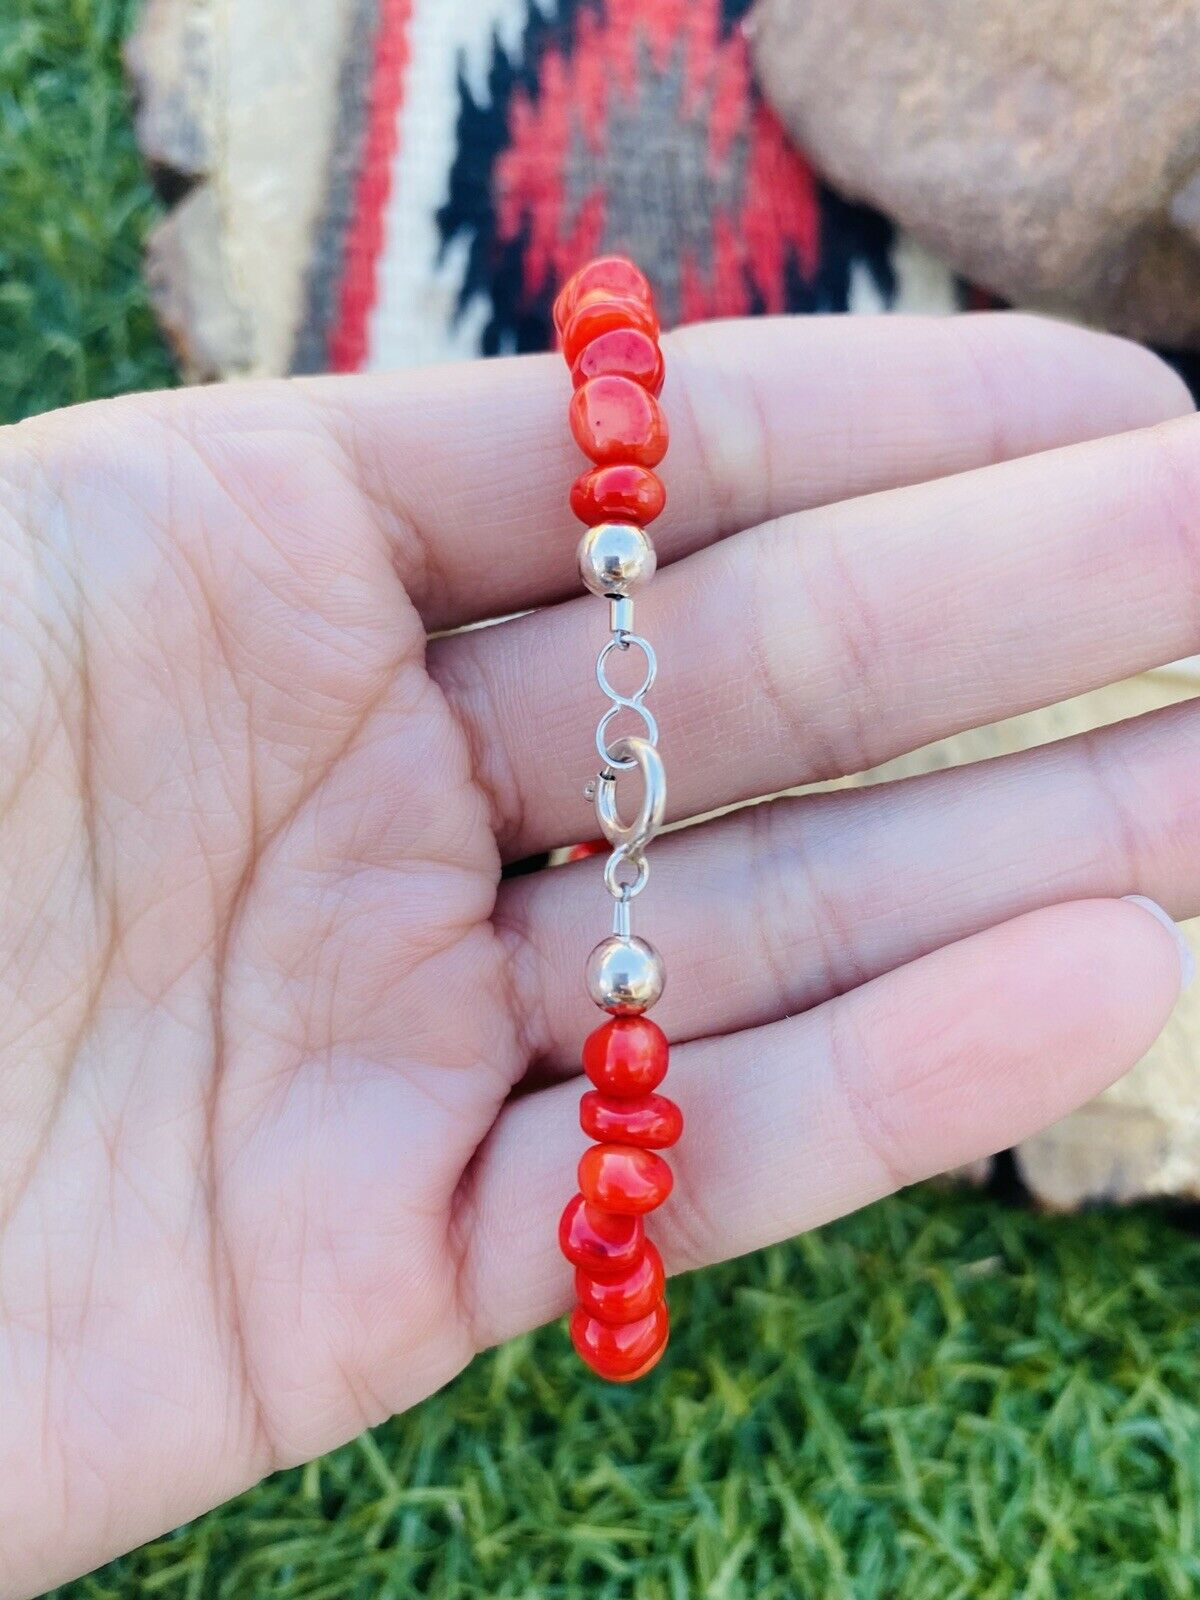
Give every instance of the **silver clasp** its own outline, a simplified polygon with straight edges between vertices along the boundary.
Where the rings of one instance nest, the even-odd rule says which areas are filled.
[[[665,816],[666,798],[665,770],[659,753],[651,741],[636,735],[626,735],[616,739],[608,749],[614,762],[625,769],[636,766],[642,778],[643,792],[637,815],[631,823],[625,823],[621,818],[617,797],[617,772],[608,766],[602,769],[596,781],[593,800],[598,824],[605,838],[624,859],[636,863],[661,827]]]

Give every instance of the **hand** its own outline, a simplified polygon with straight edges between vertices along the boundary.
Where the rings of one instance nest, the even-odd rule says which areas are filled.
[[[582,962],[608,918],[597,862],[500,881],[500,864],[595,832],[582,795],[600,703],[591,670],[608,616],[576,587],[567,489],[579,466],[566,424],[567,377],[549,356],[394,377],[248,385],[124,400],[38,420],[0,435],[2,1020],[0,1074],[0,1593],[40,1591],[421,1399],[485,1347],[562,1312],[571,1287],[554,1235],[579,1154],[577,1048],[598,1017],[582,993]],[[661,572],[637,610],[662,666],[655,700],[677,817],[868,766],[940,736],[1055,700],[1200,648],[1200,435],[1181,384],[1154,358],[1124,343],[1026,318],[731,323],[687,330],[668,341],[669,509],[655,529]],[[1067,744],[901,784],[767,804],[659,841],[639,923],[665,953],[670,980],[658,1017],[676,1042],[669,1085],[689,1124],[656,1235],[675,1271],[752,1249],[1012,1142],[1096,1093],[1143,1054],[1171,1010],[1180,984],[1176,943],[1127,893],[1147,893],[1181,916],[1200,908],[1195,707],[1186,705]],[[536,606],[519,621],[427,641],[429,631]]]

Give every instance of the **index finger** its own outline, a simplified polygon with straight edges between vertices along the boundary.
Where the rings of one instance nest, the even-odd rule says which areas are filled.
[[[680,329],[666,338],[667,378],[661,401],[673,438],[661,470],[668,506],[651,531],[662,564],[741,528],[802,509],[1152,424],[1193,409],[1183,382],[1153,354],[1124,340],[1030,316],[989,313],[948,317],[796,317],[727,321]],[[579,591],[574,554],[581,529],[567,506],[568,487],[586,465],[566,425],[571,381],[560,358],[548,355],[507,358],[396,374],[303,379],[303,391],[317,406],[381,517],[401,578],[429,628],[443,628],[551,601]]]

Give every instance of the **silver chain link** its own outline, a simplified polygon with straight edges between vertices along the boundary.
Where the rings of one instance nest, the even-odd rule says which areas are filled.
[[[633,602],[629,598],[611,601],[611,636],[599,652],[596,667],[597,683],[611,705],[599,718],[595,743],[602,765],[598,777],[589,783],[585,792],[593,802],[601,832],[613,849],[604,871],[604,883],[615,901],[613,933],[630,935],[630,903],[646,887],[650,868],[644,852],[662,824],[666,797],[665,773],[657,747],[659,732],[656,719],[644,702],[657,677],[657,657],[648,640],[633,631]],[[625,654],[634,649],[641,653],[646,666],[640,683],[634,692],[624,693],[615,688],[608,675],[608,666],[614,652]],[[633,823],[622,821],[616,797],[618,774],[637,770],[642,780],[642,800]],[[610,739],[610,726],[623,711],[641,718],[643,735],[626,734]]]

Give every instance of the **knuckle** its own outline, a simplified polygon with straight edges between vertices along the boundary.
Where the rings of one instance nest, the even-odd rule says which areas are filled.
[[[431,651],[428,666],[441,690],[464,739],[473,782],[484,799],[501,853],[508,858],[519,850],[526,833],[526,801],[515,761],[504,736],[505,719],[501,715],[491,674],[459,670],[459,655],[452,650]]]
[[[1167,544],[1166,560],[1177,567],[1176,580],[1187,600],[1189,616],[1194,618],[1200,605],[1200,545],[1195,507],[1200,496],[1200,418],[1193,417],[1159,424],[1137,436],[1144,449],[1145,475],[1134,491],[1148,498],[1149,524]]]
[[[720,354],[724,346],[718,326],[700,323],[671,334],[671,397],[685,435],[684,446],[691,451],[705,483],[718,531],[724,534],[763,520],[772,513],[774,463],[771,446],[772,433],[760,382],[753,372],[730,364]]]
[[[759,541],[748,595],[746,644],[760,697],[772,713],[782,739],[797,753],[796,782],[839,777],[868,769],[874,758],[873,728],[884,726],[884,693],[878,675],[883,657],[882,629],[857,578],[852,558],[842,549],[836,529],[828,525],[817,549],[804,549],[799,525],[808,512],[768,525]]]
[[[892,1096],[881,1087],[896,1077],[895,1065],[879,1061],[867,1029],[855,1025],[849,1013],[843,1008],[830,1018],[827,1035],[827,1050],[834,1076],[863,1151],[875,1164],[891,1191],[898,1191],[922,1177],[904,1149],[903,1141],[891,1126],[883,1111],[884,1102]]]
[[[663,1213],[664,1241],[671,1271],[687,1271],[709,1264],[722,1255],[722,1242],[729,1230],[720,1226],[701,1197],[711,1191],[710,1175],[704,1163],[697,1164],[690,1160],[686,1143],[678,1148],[673,1166],[674,1185]]]
[[[820,847],[816,843],[811,798],[792,797],[759,804],[751,809],[750,866],[753,878],[749,904],[756,949],[775,998],[771,1015],[784,1016],[859,985],[868,975],[855,944],[852,919],[846,916],[842,900],[822,868]]]

